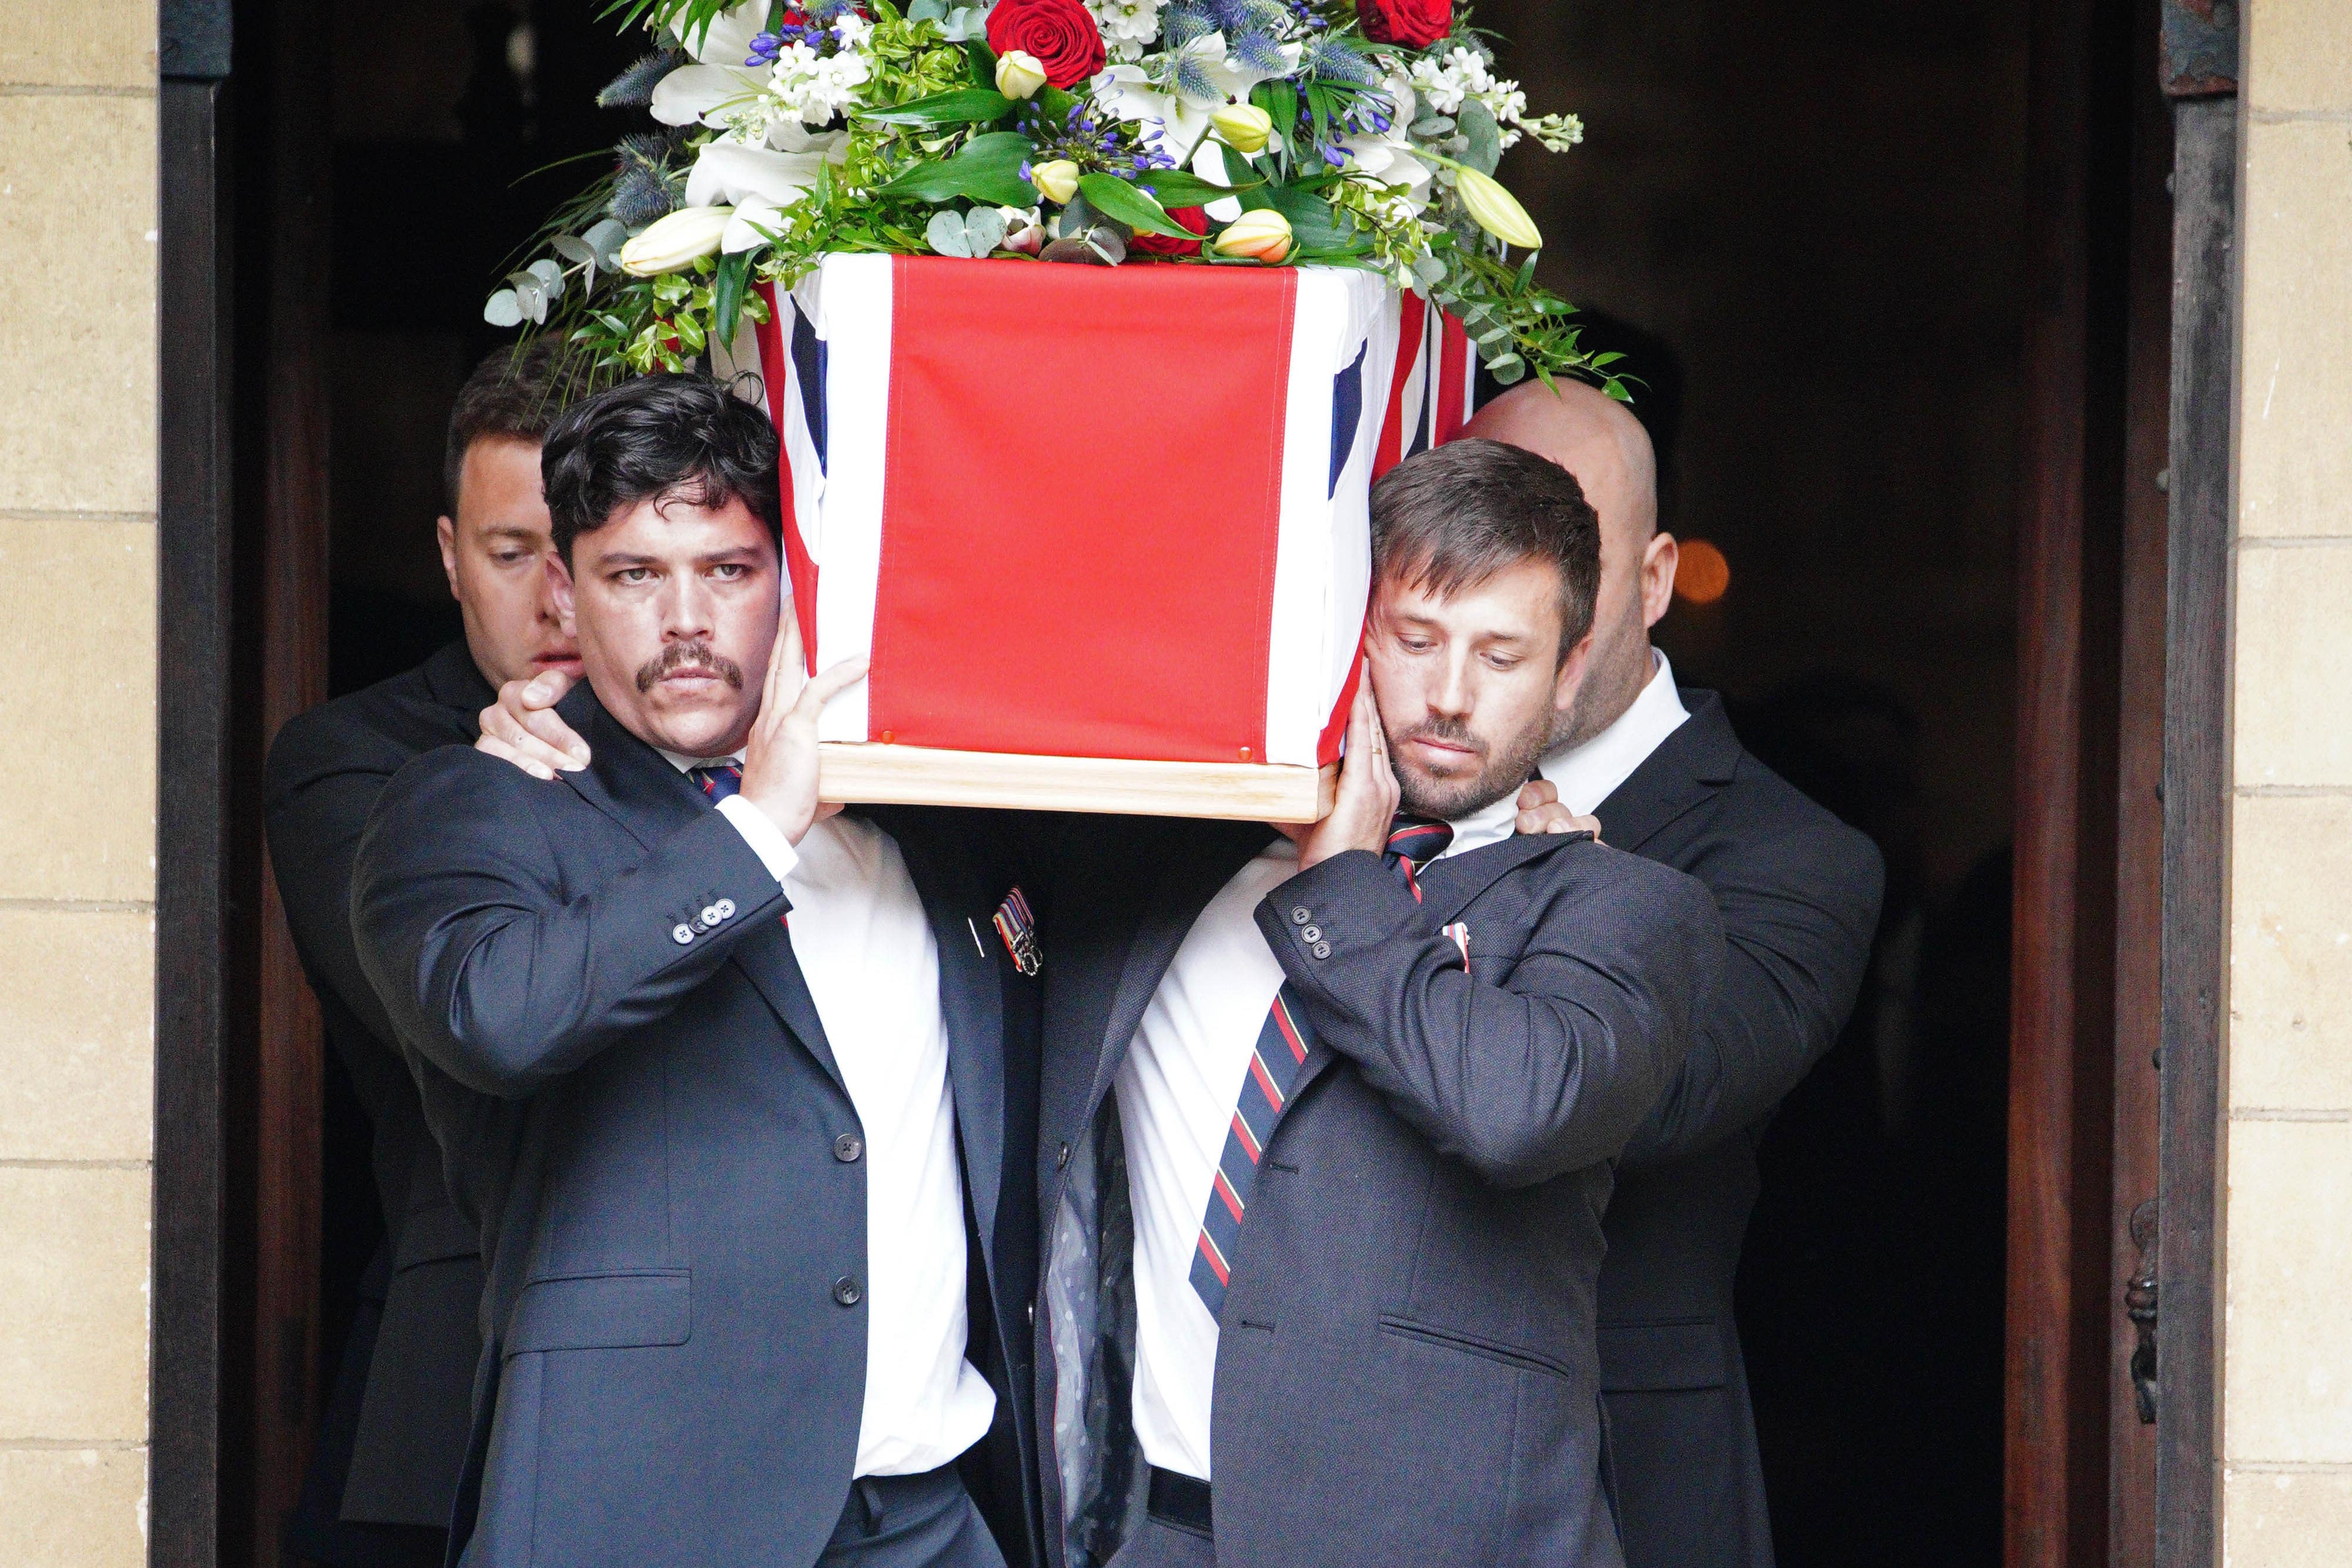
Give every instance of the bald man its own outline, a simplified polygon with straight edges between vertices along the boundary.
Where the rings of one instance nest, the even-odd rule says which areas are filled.
[[[1769,1568],[1773,1558],[1762,1478],[1733,1306],[1733,1281],[1759,1179],[1755,1147],[1773,1110],[1833,1042],[1853,1006],[1876,921],[1884,872],[1875,846],[1766,768],[1739,746],[1716,693],[1681,688],[1648,633],[1670,604],[1677,555],[1673,535],[1659,531],[1654,459],[1647,434],[1631,413],[1591,386],[1519,387],[1479,411],[1464,434],[1507,442],[1551,458],[1576,476],[1601,519],[1601,572],[1587,676],[1539,768],[1572,811],[1598,816],[1606,842],[1696,876],[1716,897],[1728,945],[1722,977],[1697,1020],[1685,1064],[1622,1157],[1603,1230],[1609,1248],[1599,1287],[1600,1366],[1626,1568]]]

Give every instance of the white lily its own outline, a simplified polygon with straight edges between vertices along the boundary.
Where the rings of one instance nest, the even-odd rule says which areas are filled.
[[[1181,158],[1200,141],[1209,124],[1209,115],[1234,99],[1244,99],[1256,84],[1295,71],[1301,52],[1298,44],[1280,45],[1281,68],[1275,71],[1255,70],[1228,54],[1223,33],[1212,32],[1156,57],[1158,82],[1153,70],[1141,64],[1114,64],[1094,78],[1088,87],[1093,99],[1116,120],[1143,121],[1147,140],[1168,157]],[[1212,90],[1202,97],[1181,92],[1172,85],[1180,64],[1193,62]]]
[[[1392,72],[1381,89],[1393,107],[1388,131],[1361,131],[1340,138],[1335,145],[1348,155],[1350,168],[1383,185],[1403,187],[1407,206],[1416,213],[1429,203],[1433,172],[1429,165],[1415,155],[1405,131],[1415,115],[1415,96],[1409,78],[1402,71]]]
[[[673,126],[700,123],[720,130],[758,99],[771,72],[766,66],[750,64],[751,39],[765,29],[770,0],[746,0],[680,40],[694,64],[680,67],[665,76],[654,89],[649,108],[656,120]]]
[[[736,214],[728,225],[720,248],[728,253],[754,248],[768,242],[762,231],[780,227],[782,209],[800,200],[815,183],[824,164],[845,160],[845,140],[839,132],[812,138],[803,131],[795,139],[809,145],[805,151],[786,152],[720,140],[704,146],[688,175],[684,201],[688,207],[732,206]]]

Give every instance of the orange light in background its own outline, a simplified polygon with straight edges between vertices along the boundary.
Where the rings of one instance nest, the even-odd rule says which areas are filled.
[[[1728,561],[1720,549],[1709,541],[1693,538],[1680,541],[1674,589],[1675,595],[1695,605],[1706,605],[1723,597],[1731,578]]]

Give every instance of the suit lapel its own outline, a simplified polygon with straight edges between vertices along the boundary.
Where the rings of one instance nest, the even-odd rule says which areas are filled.
[[[966,1181],[982,1238],[992,1238],[1003,1175],[1005,1133],[1003,1013],[1003,981],[994,962],[973,943],[977,922],[993,912],[983,906],[984,892],[958,856],[940,852],[930,835],[909,826],[900,813],[877,818],[898,845],[931,925],[940,969],[940,998],[950,1043],[949,1069],[966,1168]]]
[[[1180,835],[1139,907],[1112,1002],[1099,1034],[1096,1069],[1086,1106],[1089,1121],[1101,1103],[1151,999],[1187,935],[1203,909],[1233,876],[1274,841],[1272,831],[1255,824],[1203,824],[1196,834]]]
[[[1636,853],[1661,831],[1733,779],[1741,750],[1717,693],[1689,689],[1683,694],[1690,717],[1669,735],[1597,809],[1604,843]]]
[[[609,817],[648,850],[692,823],[711,808],[696,786],[655,749],[621,727],[602,706],[583,682],[556,709],[589,742],[593,759],[587,769],[558,775],[590,804]],[[793,954],[786,927],[781,920],[770,927],[739,937],[729,956],[792,1033],[845,1092],[841,1074],[822,1027],[813,998]]]
[[[497,695],[474,662],[466,642],[461,637],[443,646],[421,666],[427,693],[436,705],[473,716],[497,700]]]

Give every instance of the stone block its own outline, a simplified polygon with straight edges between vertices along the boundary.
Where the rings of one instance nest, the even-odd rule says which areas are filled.
[[[2352,1302],[2352,1122],[2233,1120],[2229,1126],[2224,1333],[2225,1378],[2223,1457],[2230,1462],[2352,1463],[2352,1360],[2346,1355],[2347,1302]]]
[[[6,278],[11,308],[0,312],[0,510],[152,512],[156,505],[156,100],[152,97],[0,96],[0,277]],[[13,13],[5,31],[19,31]]]
[[[2254,123],[2249,126],[2245,197],[2243,330],[2241,369],[2240,532],[2248,536],[2352,535],[2352,311],[2344,306],[2352,294],[2352,127],[2330,122]]]
[[[145,1449],[0,1449],[0,1540],[7,1542],[6,1556],[13,1568],[142,1568],[147,1562],[146,1515],[147,1454]]]
[[[2352,785],[2352,637],[2346,634],[2347,605],[2352,605],[2352,541],[2275,548],[2249,546],[2238,551],[2235,617],[2233,782],[2238,789]]]
[[[144,1160],[152,1154],[154,979],[152,916],[144,912],[89,912],[0,908],[0,1160]]]
[[[151,1247],[150,1171],[142,1167],[0,1167],[0,1445],[15,1438],[143,1442],[148,1426],[148,1287]]]
[[[2245,17],[2246,59],[2242,86],[2249,103],[2258,110],[2299,110],[2352,109],[2352,9],[2338,0],[2248,0],[2239,7]]]
[[[2298,1472],[2231,1471],[2225,1474],[2223,1505],[2223,1560],[2232,1568],[2338,1568],[2352,1553],[2352,1472],[2307,1471]]]
[[[9,742],[0,748],[0,897],[137,902],[153,897],[156,783],[156,529],[152,523],[68,517],[27,519],[0,517],[0,732]]]

